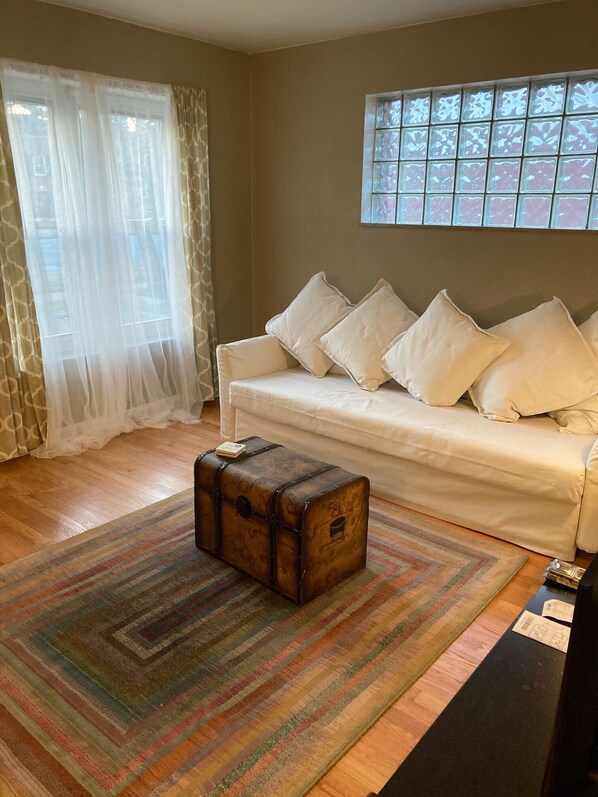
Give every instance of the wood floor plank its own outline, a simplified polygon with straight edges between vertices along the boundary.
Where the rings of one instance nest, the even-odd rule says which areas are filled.
[[[188,488],[193,485],[193,464],[198,454],[220,443],[218,403],[210,402],[205,405],[201,423],[196,425],[174,424],[166,429],[145,429],[118,436],[102,449],[85,452],[75,457],[60,457],[48,460],[26,457],[0,464],[0,562],[10,562],[54,542],[118,517]],[[475,669],[543,581],[542,573],[549,559],[530,552],[527,564],[465,631],[328,772],[310,792],[308,797],[362,797],[381,788],[463,683]],[[586,567],[590,556],[580,556],[578,562]]]

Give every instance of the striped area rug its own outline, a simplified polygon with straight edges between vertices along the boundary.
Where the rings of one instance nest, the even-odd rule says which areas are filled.
[[[367,568],[301,609],[193,546],[192,491],[188,491],[1,568],[1,635],[0,780],[18,797],[105,795],[249,796],[294,797],[304,794],[383,712],[463,630],[524,563],[526,557],[509,546],[374,500],[371,505]]]

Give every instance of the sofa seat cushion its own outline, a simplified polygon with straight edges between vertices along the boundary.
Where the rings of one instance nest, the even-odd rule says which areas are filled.
[[[558,434],[558,425],[546,416],[519,420],[516,424],[498,424],[485,419],[469,404],[462,401],[451,407],[431,407],[419,401],[395,383],[387,383],[374,393],[360,391],[347,376],[329,374],[321,379],[315,379],[303,370],[295,368],[262,376],[235,381],[230,384],[230,402],[236,409],[314,433],[337,439],[377,452],[394,455],[432,468],[457,474],[479,482],[488,482],[521,492],[544,496],[552,500],[578,504],[583,493],[586,463],[595,440],[595,436],[566,436]]]

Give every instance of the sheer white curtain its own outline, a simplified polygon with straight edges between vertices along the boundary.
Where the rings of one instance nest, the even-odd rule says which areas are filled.
[[[24,224],[27,256],[39,320],[48,401],[48,438],[36,455],[47,456],[76,453],[90,447],[100,447],[115,435],[142,426],[164,426],[172,419],[195,422],[202,408],[195,366],[192,316],[183,241],[178,174],[177,123],[170,87],[129,83],[99,76],[2,61],[0,71]]]

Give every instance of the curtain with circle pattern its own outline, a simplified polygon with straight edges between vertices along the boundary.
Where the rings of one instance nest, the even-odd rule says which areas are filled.
[[[216,330],[211,271],[211,242],[209,188],[207,111],[205,90],[192,87],[173,86],[178,125],[180,157],[180,179],[185,249],[191,296],[194,332],[195,359],[203,400],[214,399],[217,383],[215,350],[216,344]]]
[[[44,442],[47,422],[46,397],[41,355],[40,337],[26,262],[22,223],[18,199],[14,169],[8,134],[3,100],[0,93],[0,461],[5,461],[25,454],[37,448]]]

